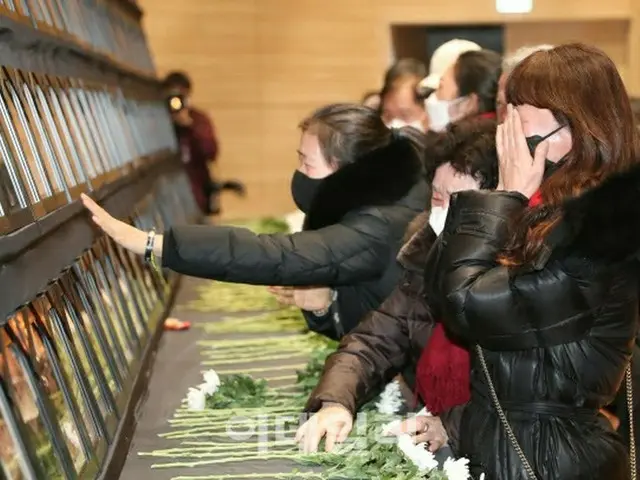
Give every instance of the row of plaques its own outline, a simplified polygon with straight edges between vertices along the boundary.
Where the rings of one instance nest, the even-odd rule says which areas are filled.
[[[115,2],[100,0],[0,0],[0,14],[28,24],[35,28],[58,36],[69,37],[81,46],[86,46],[95,51],[107,55],[134,70],[153,75],[154,67],[145,36],[138,18]]]
[[[173,278],[155,271],[106,237],[102,237],[32,301],[12,314],[0,330],[0,478],[14,480],[94,478],[101,467],[126,403],[144,351],[163,314]],[[158,178],[154,188],[136,207],[131,219],[136,226],[147,229],[151,225],[161,228],[190,218],[196,210],[186,178],[181,174]]]
[[[77,199],[81,192],[94,189],[118,176],[126,174],[144,159],[164,151],[175,151],[176,145],[171,122],[163,102],[149,97],[134,96],[118,87],[93,84],[84,80],[41,75],[4,68],[0,70],[0,234],[21,226],[20,222],[2,226],[2,218],[28,211],[35,219]]]

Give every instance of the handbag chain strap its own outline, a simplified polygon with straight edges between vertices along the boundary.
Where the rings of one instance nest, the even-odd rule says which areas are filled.
[[[630,445],[629,448],[629,455],[631,471],[631,480],[637,480],[637,462],[636,453],[635,434],[634,413],[633,390],[632,367],[632,362],[630,362],[627,368],[625,376],[626,378],[626,396],[628,412]]]
[[[526,457],[512,429],[500,403],[486,363],[483,351],[479,344],[475,346],[480,361],[481,367],[485,376],[491,397],[500,420],[514,449],[521,461],[530,480],[538,480],[535,472]],[[630,444],[629,451],[629,455],[631,471],[631,480],[637,480],[637,466],[635,436],[633,393],[633,385],[631,367],[630,361],[625,373],[627,406],[628,410]]]
[[[480,361],[481,367],[485,376],[491,397],[499,418],[516,453],[520,459],[530,480],[538,480],[535,472],[526,457],[511,427],[504,411],[500,403],[491,378],[486,362],[483,351],[479,344],[475,346]]]

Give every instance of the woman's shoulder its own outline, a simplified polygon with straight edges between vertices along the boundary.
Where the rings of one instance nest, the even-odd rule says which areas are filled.
[[[380,206],[380,211],[389,211],[386,207],[406,208],[420,212],[428,202],[429,192],[424,178],[421,160],[410,147],[399,141],[399,146],[410,149],[397,151],[397,146],[376,150],[370,156],[343,167],[325,179],[320,185],[307,216],[307,227],[313,230],[337,223],[354,213],[365,212]]]
[[[348,226],[376,228],[381,231],[392,232],[393,236],[403,240],[409,226],[421,213],[404,205],[398,205],[370,206],[362,207],[349,212],[338,223]]]
[[[640,187],[640,164],[626,171],[612,176],[599,185],[568,201],[562,206],[561,219],[547,239],[549,251],[559,247],[566,251],[594,262],[611,264],[628,263],[637,263],[640,258]]]

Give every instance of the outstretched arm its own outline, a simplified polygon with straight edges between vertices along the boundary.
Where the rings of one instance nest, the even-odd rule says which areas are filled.
[[[209,226],[184,226],[171,229],[165,234],[155,237],[154,254],[163,259],[163,266],[186,275],[232,282],[267,285],[288,285],[293,286],[326,285],[336,286],[373,279],[386,267],[390,247],[386,237],[387,228],[384,220],[373,213],[362,213],[348,221],[318,230],[287,234],[258,235],[244,228]],[[125,248],[139,255],[144,254],[148,234],[114,218],[87,196],[83,194],[82,201],[91,212],[95,223],[108,235]]]

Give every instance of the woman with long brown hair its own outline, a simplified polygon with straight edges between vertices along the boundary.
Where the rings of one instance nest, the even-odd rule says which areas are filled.
[[[446,329],[473,344],[471,401],[435,417],[418,417],[402,426],[416,435],[416,441],[430,441],[432,449],[448,443],[458,455],[468,457],[474,478],[484,473],[488,479],[628,480],[629,456],[623,440],[599,412],[630,379],[628,368],[638,325],[640,226],[640,169],[633,116],[625,88],[613,62],[601,51],[578,43],[534,53],[515,68],[507,83],[508,116],[496,135],[501,174],[498,192],[472,191],[459,193],[452,199],[444,232],[434,250],[425,279],[439,304]]]

